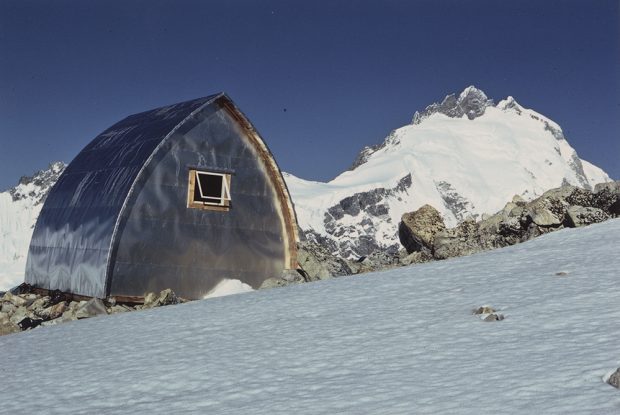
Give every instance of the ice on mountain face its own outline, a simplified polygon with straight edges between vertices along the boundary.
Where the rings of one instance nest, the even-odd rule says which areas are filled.
[[[66,166],[61,162],[51,163],[48,169],[40,171],[29,177],[25,176],[21,178],[18,185],[11,189],[0,193],[0,291],[4,291],[22,283],[24,279],[24,273],[30,239],[38,216],[49,191]]]
[[[470,216],[477,218],[478,214],[472,214],[475,210],[474,205],[461,195],[448,183],[444,181],[440,181],[435,184],[443,200],[445,208],[449,210],[459,222]]]
[[[403,213],[415,210],[425,204],[430,204],[440,211],[447,226],[454,226],[463,219],[498,212],[515,194],[531,200],[545,191],[566,184],[589,188],[600,182],[611,181],[604,171],[580,159],[565,138],[560,126],[537,112],[523,107],[511,96],[495,104],[480,90],[470,86],[460,94],[447,96],[442,103],[429,106],[423,113],[417,113],[413,124],[396,129],[380,144],[363,150],[351,169],[327,183],[309,182],[290,175],[285,176],[295,205],[300,227],[314,238],[319,235],[328,248],[344,257],[367,255],[367,249],[386,249],[398,246],[397,227]],[[376,195],[381,193],[381,200],[362,208],[354,215],[339,212],[338,204],[357,194]],[[408,175],[410,183],[406,191],[395,192],[399,181]],[[378,207],[388,216],[380,225],[375,212]],[[364,243],[356,242],[361,237]]]

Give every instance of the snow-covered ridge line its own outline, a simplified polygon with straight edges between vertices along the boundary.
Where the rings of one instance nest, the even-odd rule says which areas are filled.
[[[516,194],[529,201],[552,188],[568,184],[590,189],[597,183],[611,181],[603,170],[581,159],[567,141],[559,125],[536,111],[523,107],[511,96],[495,104],[480,90],[471,85],[458,95],[453,94],[415,114],[412,124],[393,130],[380,145],[364,148],[351,168],[327,183],[310,182],[288,174],[284,176],[292,194],[301,228],[309,235],[317,235],[329,244],[333,253],[350,258],[365,256],[376,250],[394,250],[399,248],[396,230],[402,214],[428,204],[438,209],[448,226],[454,226],[468,216],[476,217],[497,212]],[[376,197],[379,189],[398,189],[398,191],[385,191],[381,198]],[[398,186],[404,177],[409,177],[408,186]],[[333,216],[332,212],[343,210],[345,214]]]
[[[63,171],[66,166],[63,162],[55,162],[50,164],[47,169],[39,171],[30,176],[23,176],[15,187],[0,193],[0,291],[9,289],[23,282],[24,273],[30,239],[38,216],[49,191]]]

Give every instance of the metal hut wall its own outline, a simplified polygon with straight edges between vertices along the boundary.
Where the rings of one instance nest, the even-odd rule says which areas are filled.
[[[266,278],[280,276],[283,270],[297,268],[297,226],[292,202],[280,171],[268,148],[248,120],[225,94],[218,94],[129,116],[106,130],[85,147],[69,165],[49,194],[36,224],[30,246],[26,269],[26,282],[37,287],[102,298],[109,296],[141,296],[147,292],[170,288],[183,297],[192,299],[201,298],[223,279],[238,279],[257,289]]]

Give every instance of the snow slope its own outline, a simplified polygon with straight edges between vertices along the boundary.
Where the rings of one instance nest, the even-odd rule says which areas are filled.
[[[352,169],[343,173],[328,183],[306,181],[289,174],[285,178],[293,197],[300,226],[306,231],[320,235],[335,253],[353,258],[369,254],[376,249],[399,249],[397,227],[403,213],[415,210],[425,204],[430,204],[439,210],[448,226],[454,226],[469,215],[477,217],[484,213],[495,213],[517,194],[529,200],[566,183],[586,188],[611,179],[599,168],[580,159],[566,140],[559,125],[538,113],[520,106],[511,96],[494,106],[483,92],[472,86],[464,90],[459,96],[448,95],[442,103],[429,106],[422,114],[416,113],[412,124],[394,130],[380,146],[364,149]]]
[[[54,184],[65,167],[64,162],[51,163],[48,169],[37,172],[31,177],[22,177],[19,184],[13,188],[0,193],[0,291],[8,290],[24,281],[24,272],[30,241],[36,220],[39,214],[50,187]]]
[[[326,414],[608,414],[620,412],[620,392],[605,383],[602,378],[620,365],[618,338],[620,331],[620,288],[617,271],[620,266],[620,218],[584,228],[562,230],[522,244],[476,255],[382,272],[206,300],[152,310],[101,317],[0,337],[0,366],[5,374],[0,392],[0,413],[91,414],[95,413]],[[504,321],[486,323],[470,313],[473,308],[486,304],[498,308],[506,317]]]

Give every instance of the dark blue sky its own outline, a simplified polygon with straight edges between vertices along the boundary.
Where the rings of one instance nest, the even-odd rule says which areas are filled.
[[[379,142],[393,129],[410,122],[413,112],[473,83],[497,101],[508,95],[558,122],[581,157],[603,167],[613,178],[620,179],[620,8],[618,0],[546,1],[248,1],[5,1],[0,2],[0,190],[12,186],[22,174],[29,174],[55,160],[69,161],[97,134],[128,114],[225,90],[231,96],[264,136],[282,169],[308,179],[328,180],[347,168],[363,146]]]

